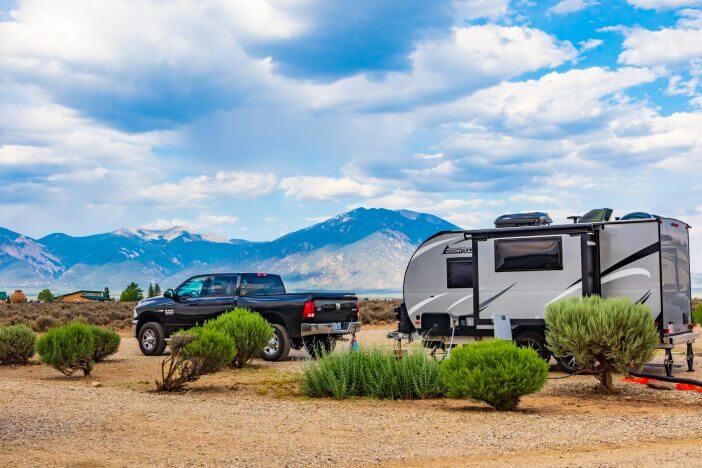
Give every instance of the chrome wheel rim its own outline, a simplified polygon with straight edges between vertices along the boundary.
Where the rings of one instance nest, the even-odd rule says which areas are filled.
[[[145,350],[150,352],[154,350],[156,346],[156,333],[152,330],[148,329],[143,332],[142,337],[142,345]]]
[[[278,337],[274,335],[269,341],[267,346],[263,349],[263,352],[267,355],[273,355],[278,351],[279,347],[279,342]]]

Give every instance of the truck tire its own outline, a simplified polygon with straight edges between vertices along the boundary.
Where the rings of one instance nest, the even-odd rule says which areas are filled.
[[[544,336],[535,332],[521,332],[514,340],[516,345],[522,347],[528,347],[533,349],[537,352],[539,356],[547,362],[551,359],[551,351],[547,348]]]
[[[263,360],[271,362],[283,360],[288,357],[291,347],[291,340],[287,331],[282,325],[276,324],[271,324],[274,329],[274,334],[269,343],[261,352],[260,356]]]
[[[308,352],[313,359],[318,359],[324,355],[334,351],[336,344],[336,339],[330,335],[312,335],[303,339]]]
[[[163,354],[166,346],[165,333],[162,325],[157,322],[147,322],[140,328],[138,340],[140,349],[143,354],[147,356],[158,356]]]

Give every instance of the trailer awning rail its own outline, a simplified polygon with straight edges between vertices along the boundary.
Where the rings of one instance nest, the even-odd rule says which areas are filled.
[[[588,233],[592,233],[603,228],[603,224],[584,223],[582,224],[567,224],[561,225],[539,226],[501,228],[463,231],[465,239],[485,240],[492,238],[497,238],[523,236],[553,234],[572,234],[574,235]]]

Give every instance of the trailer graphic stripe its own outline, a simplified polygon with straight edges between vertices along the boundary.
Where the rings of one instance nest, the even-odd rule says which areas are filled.
[[[426,299],[418,303],[409,309],[408,314],[408,315],[412,316],[410,315],[415,312],[420,308],[425,305],[449,293],[443,293]]]
[[[460,299],[455,302],[449,307],[448,307],[447,311],[449,311],[461,303],[473,297],[473,295],[472,293]]]
[[[489,299],[479,304],[479,311],[481,312],[489,306],[490,304],[501,296],[518,283],[513,283],[513,284],[509,286]]]
[[[641,250],[636,252],[613,265],[601,273],[601,276],[604,276],[620,268],[636,261],[644,258],[654,253],[657,253],[660,249],[660,242],[657,242]],[[568,288],[571,288],[582,282],[582,278],[580,278],[568,286]]]
[[[601,280],[601,284],[605,284],[621,278],[638,275],[645,276],[651,279],[651,275],[649,271],[643,268],[631,268],[612,273],[608,273],[606,277],[603,276]],[[577,285],[569,288],[565,291],[557,296],[546,304],[546,306],[574,292],[581,287]]]
[[[660,242],[657,242],[645,248],[640,250],[618,262],[600,273],[602,277],[611,273],[622,267],[644,258],[654,253],[657,253],[660,249]]]
[[[439,245],[443,244],[459,239],[464,239],[464,236],[456,236],[458,237],[453,237],[446,239],[434,242],[422,247],[416,251],[412,259],[416,259],[419,256],[425,253],[435,247]]]

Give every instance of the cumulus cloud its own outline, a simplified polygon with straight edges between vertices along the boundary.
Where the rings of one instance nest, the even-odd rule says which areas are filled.
[[[323,85],[311,85],[306,87],[313,105],[320,108],[335,106],[358,108],[390,107],[394,108],[421,103],[424,98],[435,97],[439,93],[467,91],[532,71],[555,67],[576,58],[577,52],[571,43],[559,40],[541,30],[524,27],[511,27],[489,24],[454,28],[449,39],[431,40],[418,43],[414,51],[410,54],[411,68],[410,72],[393,72],[379,78],[364,73]]]
[[[633,6],[638,8],[660,10],[672,9],[690,6],[697,6],[702,5],[702,0],[627,0],[628,3]]]
[[[331,200],[339,198],[352,197],[366,198],[375,196],[384,190],[375,184],[360,182],[346,177],[342,178],[311,176],[294,176],[283,178],[279,184],[279,188],[284,191],[286,196],[294,197],[301,200]]]
[[[179,182],[158,184],[145,187],[139,190],[137,195],[137,199],[146,199],[177,206],[217,197],[254,197],[272,192],[276,186],[276,175],[269,173],[225,172],[219,172],[214,176],[203,175],[183,178]]]
[[[684,10],[680,13],[683,17],[675,27],[668,27],[655,30],[639,28],[630,29],[625,31],[625,39],[623,43],[623,50],[619,56],[619,62],[627,65],[650,66],[660,65],[665,66],[673,66],[688,63],[692,60],[702,57],[702,10]]]
[[[598,3],[593,0],[561,0],[549,9],[550,12],[557,14],[566,14],[576,12]]]

